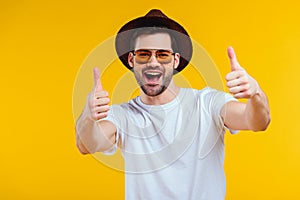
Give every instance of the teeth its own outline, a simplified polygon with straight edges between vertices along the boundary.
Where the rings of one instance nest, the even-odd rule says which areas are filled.
[[[148,75],[157,76],[161,74],[157,72],[156,72],[149,72],[145,73]]]

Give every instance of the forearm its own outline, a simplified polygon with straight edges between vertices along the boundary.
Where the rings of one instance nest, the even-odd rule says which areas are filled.
[[[249,97],[249,99],[246,106],[246,116],[245,114],[247,125],[248,123],[248,129],[255,131],[265,131],[268,126],[270,122],[270,111],[267,97],[263,91],[259,87],[257,91],[250,99]]]
[[[83,113],[78,120],[76,124],[76,138],[77,146],[81,153],[84,154],[90,153],[94,153],[98,151],[104,151],[108,149],[113,145],[111,141],[111,138],[108,138],[103,129],[104,127],[102,128],[100,123],[90,118],[86,113],[87,112],[83,112]]]

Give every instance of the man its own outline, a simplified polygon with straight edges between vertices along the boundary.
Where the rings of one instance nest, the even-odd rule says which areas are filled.
[[[124,25],[119,32],[116,39],[116,47],[119,57],[125,66],[133,72],[140,87],[140,96],[125,104],[108,106],[110,100],[108,94],[102,87],[100,80],[100,72],[94,68],[94,89],[89,95],[85,108],[76,125],[77,145],[80,152],[84,154],[98,152],[111,153],[115,152],[117,145],[121,149],[125,161],[126,181],[126,199],[200,199],[219,200],[225,198],[225,180],[223,166],[224,156],[224,146],[223,141],[226,128],[231,131],[238,130],[246,130],[261,131],[266,129],[270,121],[268,101],[266,96],[257,83],[239,64],[232,48],[228,48],[231,70],[226,77],[227,85],[233,96],[207,87],[201,90],[177,87],[173,80],[173,75],[179,72],[187,66],[192,55],[192,43],[185,29],[176,22],[170,19],[158,10],[151,10],[146,16],[135,19]],[[238,102],[235,98],[248,98],[247,103]]]

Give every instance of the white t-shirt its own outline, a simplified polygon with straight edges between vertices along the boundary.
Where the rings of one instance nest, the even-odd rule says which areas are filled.
[[[224,160],[224,139],[225,127],[220,114],[221,109],[226,102],[235,100],[231,95],[207,87],[201,90],[182,88],[176,98],[170,102],[166,104],[158,106],[147,105],[141,102],[140,98],[138,97],[125,104],[112,106],[106,119],[114,123],[117,128],[117,143],[120,142],[122,152],[125,162],[125,195],[127,200],[149,199],[154,200],[161,199],[166,200],[170,199],[187,200],[195,199],[200,200],[223,200],[225,196],[225,179],[223,166]],[[111,151],[105,153],[113,153],[116,149],[116,145]]]

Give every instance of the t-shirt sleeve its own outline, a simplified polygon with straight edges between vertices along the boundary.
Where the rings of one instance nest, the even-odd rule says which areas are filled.
[[[208,105],[209,112],[212,114],[213,119],[215,123],[220,129],[227,128],[224,123],[224,119],[221,116],[221,111],[224,105],[229,102],[232,101],[238,101],[232,95],[225,92],[220,91],[207,87],[205,93],[206,91],[206,97]],[[229,131],[233,134],[237,133],[239,131],[237,130],[233,130],[229,129]]]

